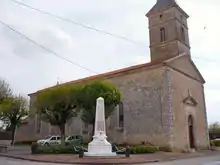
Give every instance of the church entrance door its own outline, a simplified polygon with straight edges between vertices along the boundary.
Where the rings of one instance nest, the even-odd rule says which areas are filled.
[[[194,130],[194,124],[193,117],[191,114],[188,118],[188,125],[189,129],[188,127],[189,131],[189,144],[191,149],[195,149],[195,145]]]

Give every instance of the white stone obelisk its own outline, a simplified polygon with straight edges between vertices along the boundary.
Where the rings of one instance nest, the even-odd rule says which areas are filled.
[[[116,156],[116,153],[112,152],[112,145],[106,140],[107,136],[106,137],[105,119],[105,112],[104,99],[100,97],[100,98],[97,99],[96,106],[95,126],[95,127],[93,139],[89,144],[88,147],[88,152],[85,152],[85,156]]]

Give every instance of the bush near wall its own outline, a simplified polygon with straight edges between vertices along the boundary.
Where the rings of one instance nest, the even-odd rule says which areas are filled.
[[[168,152],[172,152],[173,151],[172,148],[168,147],[159,147],[159,151]]]
[[[220,140],[212,140],[211,142],[212,146],[219,147],[220,147]]]
[[[74,147],[70,145],[60,146],[62,145],[48,146],[40,146],[36,143],[33,143],[31,146],[32,155],[33,154],[75,154],[79,153],[74,149]],[[130,149],[130,153],[133,154],[143,154],[154,153],[160,150],[158,149],[160,148],[153,146],[132,146]],[[122,152],[118,154],[124,154],[124,152]],[[122,148],[120,147],[119,147],[120,149]]]
[[[131,154],[141,154],[154,153],[160,150],[159,149],[159,148],[155,146],[134,146],[130,148]]]
[[[31,146],[32,155],[33,154],[77,154],[77,153],[72,145],[67,145],[61,146],[63,145],[46,146],[39,146],[37,143],[33,143]]]

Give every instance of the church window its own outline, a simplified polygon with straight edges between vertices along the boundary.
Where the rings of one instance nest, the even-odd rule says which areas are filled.
[[[160,34],[161,42],[164,42],[166,39],[165,28],[161,28],[160,30]]]
[[[41,127],[41,119],[39,114],[38,113],[37,117],[36,121],[37,119],[36,124],[37,127],[36,132],[39,133],[40,133]]]
[[[124,106],[122,102],[120,102],[119,105],[119,127],[122,128],[124,127]]]
[[[183,41],[185,41],[185,31],[183,27],[181,27],[181,36]]]

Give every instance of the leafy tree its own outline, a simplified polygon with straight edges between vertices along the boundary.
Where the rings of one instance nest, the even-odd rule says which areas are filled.
[[[52,125],[59,127],[61,135],[61,143],[64,144],[65,136],[65,126],[68,121],[69,120],[73,117],[77,115],[78,111],[77,107],[76,106],[76,98],[75,96],[78,90],[77,91],[77,86],[57,86],[57,87],[49,89],[37,94],[36,101],[36,106],[37,112],[40,116],[42,120],[51,124]]]
[[[107,119],[111,114],[114,110],[116,106],[120,103],[121,99],[121,95],[119,90],[112,84],[106,81],[102,80],[96,80],[84,85],[81,89],[77,96],[78,98],[78,105],[82,111],[81,116],[81,118],[85,123],[90,124],[93,126],[92,133],[94,133],[95,120],[96,106],[96,102],[97,98],[101,97],[104,98],[105,102],[105,118]]]
[[[28,114],[27,101],[23,96],[11,96],[4,98],[0,105],[0,119],[3,121],[8,121],[7,124],[7,130],[10,130],[12,134],[12,138],[11,136],[12,142],[12,146],[14,143],[14,139],[16,128],[19,127],[20,124],[24,117],[26,117]]]
[[[4,80],[0,79],[0,104],[3,100],[3,99],[11,95],[12,93],[12,91],[9,84]]]
[[[216,122],[210,125],[209,126],[209,132],[211,133],[215,133],[220,134],[220,123]]]
[[[209,130],[210,138],[212,139],[218,137],[219,139],[220,135],[220,123],[216,122],[210,125],[209,126]]]

